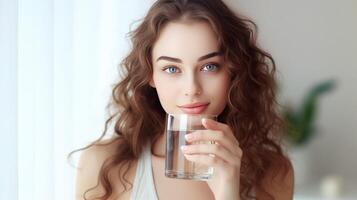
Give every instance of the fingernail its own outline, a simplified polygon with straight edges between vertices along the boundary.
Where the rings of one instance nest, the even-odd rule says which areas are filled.
[[[183,145],[180,147],[182,151],[184,151],[188,148],[184,145]]]
[[[204,118],[202,119],[202,123],[208,123],[209,120],[211,122],[209,123],[214,123],[217,121],[210,119],[211,120]]]
[[[186,134],[185,137],[186,140],[189,140],[193,138],[193,135],[191,134]]]
[[[216,157],[215,154],[208,154],[208,156],[212,157]]]
[[[193,157],[192,156],[188,154],[184,154],[185,158],[189,159]]]

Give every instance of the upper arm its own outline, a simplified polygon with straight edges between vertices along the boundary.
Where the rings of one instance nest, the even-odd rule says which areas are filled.
[[[89,148],[82,151],[79,161],[78,166],[76,173],[75,194],[76,200],[84,200],[84,194],[87,190],[96,186],[98,182],[98,178],[101,166],[104,160],[103,159],[103,154],[98,147],[93,146]],[[86,197],[89,197],[93,195],[98,195],[105,191],[99,186],[87,193]]]
[[[76,174],[75,194],[76,200],[84,200],[84,194],[88,189],[95,188],[85,194],[87,199],[92,199],[90,198],[101,196],[105,194],[105,190],[102,184],[98,181],[100,173],[102,166],[106,160],[110,157],[115,155],[117,146],[120,145],[120,140],[117,140],[113,142],[107,142],[105,141],[101,142],[107,145],[93,146],[87,149],[83,150],[80,157]],[[108,172],[107,176],[112,188],[112,197],[115,199],[129,199],[130,192],[120,193],[125,190],[126,190],[125,186],[119,181],[118,175],[123,176],[123,171],[128,167],[127,163],[123,163],[123,165],[112,166]],[[133,164],[127,173],[127,180],[132,181],[135,173],[136,165],[134,161]],[[121,166],[122,166],[124,170],[120,171]],[[121,193],[120,197],[117,195]]]
[[[277,172],[278,173],[274,173],[270,171],[267,173],[266,177],[263,181],[263,185],[265,190],[266,191],[271,195],[273,196],[275,200],[288,200],[293,199],[294,187],[294,173],[292,165],[290,161],[286,160],[286,171],[282,170]],[[264,196],[263,192],[257,190],[257,195],[258,199],[266,199]]]

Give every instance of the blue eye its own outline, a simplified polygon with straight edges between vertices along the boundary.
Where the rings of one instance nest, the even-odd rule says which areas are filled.
[[[203,71],[216,71],[218,67],[218,65],[213,63],[207,63],[209,64],[205,64],[203,68],[207,68],[208,69]]]
[[[163,71],[165,71],[171,74],[176,72],[177,70],[177,68],[173,66],[170,66],[163,69]]]

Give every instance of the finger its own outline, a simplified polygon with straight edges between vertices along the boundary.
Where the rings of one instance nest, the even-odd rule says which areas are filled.
[[[199,130],[185,135],[186,140],[191,143],[194,143],[198,141],[213,141],[221,145],[229,151],[234,154],[238,155],[239,154],[238,147],[239,149],[239,144],[236,139],[232,140],[228,137],[227,137],[225,132],[219,131],[203,130]]]
[[[217,168],[221,168],[226,167],[228,163],[219,157],[218,156],[201,154],[184,154],[185,158],[190,161],[200,164],[208,166]]]
[[[231,152],[227,151],[227,149],[218,144],[194,144],[196,145],[192,145],[182,146],[181,148],[183,153],[186,154],[212,154],[219,157],[226,162],[232,165],[233,166],[238,164],[241,158],[236,155],[232,154]]]
[[[227,137],[228,137],[233,140],[237,140],[236,139],[232,132],[230,128],[227,124],[221,123],[217,121],[210,119],[202,119],[202,123],[205,128],[212,130],[223,131],[221,132],[227,133]]]

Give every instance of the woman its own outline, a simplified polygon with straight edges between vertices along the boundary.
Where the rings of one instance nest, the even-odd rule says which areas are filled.
[[[123,73],[120,82],[113,87],[112,101],[109,107],[113,113],[106,123],[106,129],[101,137],[85,148],[81,155],[77,174],[76,191],[77,199],[220,199],[224,200],[253,199],[292,199],[293,187],[293,171],[289,161],[282,151],[279,134],[281,121],[275,109],[274,77],[275,65],[273,58],[257,46],[254,33],[255,23],[236,15],[220,0],[159,0],[151,7],[143,21],[131,34],[132,50],[121,64]],[[207,105],[202,113],[219,115],[218,122],[207,120],[202,124],[209,130],[201,134],[193,134],[188,141],[215,140],[215,144],[188,145],[186,149],[182,150],[188,160],[214,167],[214,175],[210,181],[193,181],[167,178],[164,174],[165,145],[164,126],[166,113],[184,113],[180,106],[194,103],[203,103]],[[114,122],[114,135],[109,139],[103,139],[110,122]]]

